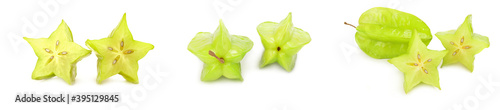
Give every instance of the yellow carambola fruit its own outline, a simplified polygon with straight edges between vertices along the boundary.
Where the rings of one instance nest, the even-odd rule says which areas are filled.
[[[405,93],[407,93],[416,86],[421,83],[429,84],[436,87],[440,89],[439,78],[439,74],[437,68],[441,62],[441,61],[447,52],[446,50],[439,51],[426,49],[427,47],[421,40],[418,35],[414,35],[409,42],[409,47],[406,53],[387,61],[397,67],[400,71],[404,73],[404,89]]]
[[[357,31],[355,35],[355,39],[360,49],[369,56],[373,58],[381,59],[388,58],[392,58],[398,56],[407,52],[408,44],[411,36],[415,34],[419,36],[424,44],[428,45],[432,38],[432,35],[429,28],[422,20],[415,16],[411,14],[393,9],[381,7],[376,7],[370,9],[366,11],[360,16],[359,20],[359,24],[356,28]]]
[[[148,51],[153,49],[155,47],[151,44],[142,42],[134,40],[131,33],[128,28],[126,18],[126,14],[124,14],[122,19],[119,24],[111,33],[107,38],[103,38],[98,40],[87,40],[86,45],[94,51],[95,51],[98,58],[97,66],[98,70],[97,83],[101,83],[102,81],[114,75],[119,74],[123,76],[129,82],[137,84],[139,81],[137,74],[139,68],[138,61],[144,57],[148,52]]]
[[[213,81],[218,79],[223,76],[229,79],[243,80],[241,73],[240,61],[241,61],[247,52],[251,50],[253,46],[253,42],[247,37],[238,35],[230,35],[221,19],[219,22],[219,26],[214,33],[206,32],[199,32],[191,41],[188,46],[188,50],[199,58],[204,63],[204,67],[202,71],[201,77],[201,81]]]
[[[77,44],[73,42],[73,37],[70,29],[67,25],[63,20],[57,29],[51,34],[49,38],[30,38],[24,37],[25,40],[30,44],[38,58],[35,69],[32,74],[32,78],[37,80],[49,78],[57,76],[63,79],[66,83],[71,84],[74,82],[76,75],[76,63],[87,56],[91,54],[91,51],[84,48]]]
[[[481,52],[484,48],[488,48],[490,44],[488,37],[477,34],[473,32],[471,21],[471,15],[468,15],[465,20],[460,27],[456,30],[452,30],[444,32],[439,32],[435,34],[441,42],[448,52],[446,56],[444,57],[443,62],[443,66],[459,62],[465,66],[469,70],[472,72],[474,68],[474,63],[475,55]]]
[[[292,16],[290,12],[287,17],[279,23],[267,21],[262,23],[258,25],[257,30],[260,36],[263,45],[265,49],[260,63],[260,67],[263,67],[274,62],[278,62],[285,70],[290,71],[294,68],[297,54],[302,47],[310,42],[311,40],[309,33],[299,28],[293,27],[292,20]]]

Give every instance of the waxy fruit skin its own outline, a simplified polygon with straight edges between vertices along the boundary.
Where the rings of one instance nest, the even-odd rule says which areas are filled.
[[[375,7],[366,11],[360,16],[359,20],[359,24],[356,28],[357,32],[356,31],[355,39],[360,49],[370,57],[379,59],[392,58],[398,56],[407,52],[408,43],[412,36],[416,33],[421,39],[424,44],[427,46],[432,39],[432,35],[429,28],[422,20],[415,16],[411,14],[393,9],[381,7]]]

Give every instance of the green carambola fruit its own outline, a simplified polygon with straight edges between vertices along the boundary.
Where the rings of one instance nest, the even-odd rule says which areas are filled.
[[[488,37],[477,34],[473,32],[471,21],[471,15],[468,15],[462,25],[456,30],[452,30],[444,32],[439,32],[435,34],[441,42],[448,52],[446,56],[444,57],[442,66],[452,64],[458,62],[462,63],[465,66],[472,72],[474,67],[473,63],[475,58],[474,55],[480,53],[484,48],[488,48],[490,44]]]
[[[371,57],[380,59],[387,58],[392,58],[400,55],[405,53],[408,47],[408,43],[415,29],[417,34],[422,40],[425,45],[428,45],[432,38],[432,35],[427,25],[421,20],[417,17],[411,14],[403,12],[393,9],[380,7],[376,7],[368,10],[361,15],[359,19],[359,25],[360,26],[356,27],[357,31],[355,38],[358,45],[362,51]]]
[[[50,78],[55,75],[63,79],[66,83],[71,84],[74,82],[76,75],[76,63],[85,57],[90,55],[91,51],[84,48],[77,44],[73,42],[73,37],[70,29],[67,25],[63,20],[57,29],[51,34],[49,38],[30,38],[24,37],[25,40],[30,44],[38,58],[35,69],[32,74],[32,79],[37,79],[35,80]]]
[[[114,75],[119,74],[121,75],[128,81],[135,84],[139,83],[137,73],[139,68],[138,65],[138,61],[144,57],[148,52],[148,51],[153,49],[155,47],[151,44],[134,40],[130,31],[129,30],[126,19],[126,14],[124,14],[122,19],[119,24],[111,33],[107,38],[103,38],[98,40],[87,40],[86,43],[87,46],[96,52],[96,56],[98,57],[98,61],[97,66],[98,70],[97,83],[100,83],[104,80]]]
[[[409,42],[409,47],[407,53],[403,54],[400,56],[393,58],[388,61],[399,69],[400,71],[404,73],[404,87],[405,93],[407,93],[418,84],[423,83],[431,85],[436,87],[440,89],[439,78],[439,74],[437,68],[441,62],[441,61],[447,52],[446,50],[441,51],[431,50],[427,49],[426,45],[422,42],[418,35],[415,35]]]
[[[223,76],[229,79],[233,79],[242,80],[240,62],[243,58],[247,52],[251,50],[253,46],[253,42],[248,38],[244,36],[234,35],[230,35],[228,31],[222,21],[221,19],[219,22],[219,26],[213,34],[208,32],[199,32],[191,41],[188,46],[188,50],[199,58],[204,63],[204,67],[202,71],[201,78],[202,81],[211,81],[216,80]]]
[[[296,58],[299,51],[304,45],[308,44],[311,40],[309,33],[306,32],[299,28],[293,27],[292,20],[292,16],[290,12],[287,17],[279,23],[267,21],[262,23],[258,25],[257,30],[260,36],[263,45],[265,49],[260,63],[260,67],[263,67],[274,62],[278,62],[285,70],[290,71],[294,68]]]

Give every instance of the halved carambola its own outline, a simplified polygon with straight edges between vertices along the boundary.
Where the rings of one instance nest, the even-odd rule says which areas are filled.
[[[426,46],[416,34],[409,42],[408,52],[397,57],[395,57],[387,61],[395,66],[402,72],[404,73],[404,89],[405,93],[407,93],[420,83],[428,84],[436,87],[440,89],[439,76],[438,72],[437,67],[441,62],[441,61],[448,51],[444,50],[439,51],[435,50],[429,50]]]
[[[243,58],[247,52],[251,50],[253,46],[253,42],[247,37],[238,35],[231,35],[222,21],[223,20],[219,20],[219,25],[214,33],[206,32],[199,32],[191,41],[188,46],[188,50],[199,58],[204,63],[204,67],[202,71],[201,78],[199,78],[203,81],[213,81],[218,79],[223,76],[229,79],[243,80],[241,73],[241,69],[240,62]]]
[[[463,64],[468,69],[472,72],[474,68],[474,64],[475,54],[479,53],[484,49],[490,46],[489,38],[487,37],[473,32],[471,20],[473,15],[468,15],[465,20],[460,27],[456,30],[452,30],[443,32],[439,32],[435,34],[441,42],[445,48],[449,51],[445,57],[444,57],[442,66],[443,66],[459,62]]]
[[[297,59],[297,54],[302,48],[304,46],[310,42],[311,40],[309,33],[299,28],[293,26],[292,20],[292,16],[291,11],[286,18],[279,23],[269,21],[261,23],[257,26],[257,30],[260,36],[263,45],[265,49],[260,62],[260,67],[264,67],[267,65],[277,62],[287,71],[292,71],[295,65],[296,57]]]
[[[355,39],[360,49],[369,56],[375,58],[381,59],[388,58],[392,58],[398,56],[407,52],[408,47],[408,43],[411,37],[414,33],[413,30],[416,30],[416,34],[421,38],[422,42],[426,45],[428,45],[432,38],[432,35],[429,28],[422,20],[415,16],[411,14],[393,9],[380,7],[376,7],[368,10],[361,15],[359,19],[359,26],[355,27],[357,31],[355,35]]]
[[[74,82],[76,75],[76,63],[87,56],[90,55],[91,51],[84,48],[77,44],[73,42],[73,37],[70,29],[67,25],[63,20],[57,29],[51,34],[49,38],[30,38],[24,37],[25,40],[30,44],[38,58],[35,69],[32,74],[32,78],[37,80],[49,78],[56,76],[60,77],[69,84],[71,84]]]
[[[138,77],[137,73],[139,68],[138,65],[138,61],[144,57],[148,52],[148,51],[153,49],[155,47],[151,44],[142,42],[134,40],[131,33],[128,28],[126,18],[126,14],[124,14],[122,19],[119,24],[111,33],[107,38],[103,38],[98,40],[87,40],[86,45],[90,48],[95,51],[98,58],[98,62],[97,66],[98,70],[97,83],[100,83],[104,80],[114,75],[119,74],[121,75],[128,81],[135,84],[139,83]]]

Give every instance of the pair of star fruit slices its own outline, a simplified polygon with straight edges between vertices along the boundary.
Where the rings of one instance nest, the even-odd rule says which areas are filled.
[[[126,14],[124,14],[122,19],[119,24],[108,37],[97,40],[87,40],[86,45],[90,48],[95,51],[98,58],[97,66],[98,70],[97,83],[101,83],[106,79],[114,75],[119,74],[121,75],[129,82],[137,84],[139,82],[137,74],[138,70],[138,61],[146,55],[148,51],[155,47],[151,44],[134,40],[126,22]],[[56,76],[61,78],[70,85],[75,81],[76,73],[76,63],[87,56],[91,54],[91,50],[88,50],[73,42],[73,37],[71,32],[66,23],[62,21],[58,28],[51,34],[49,38],[24,38],[32,47],[38,59],[31,78],[37,80],[50,78]]]
[[[251,50],[253,43],[248,37],[236,35],[230,35],[223,23],[221,19],[219,22],[219,26],[213,34],[208,32],[199,32],[188,45],[188,50],[200,59],[204,64],[204,66],[200,80],[205,81],[213,81],[218,79],[222,76],[229,79],[233,79],[242,81],[240,62],[247,52]],[[262,56],[261,67],[265,66],[272,63],[277,62],[287,71],[291,71],[295,64],[296,55],[301,48],[306,44],[309,43],[311,39],[308,33],[298,28],[294,27],[291,21],[291,13],[289,13],[287,17],[279,23],[267,21],[258,25],[257,30],[261,38],[261,40],[265,48],[265,51]]]
[[[489,42],[488,37],[473,33],[471,23],[471,15],[468,15],[462,25],[456,30],[452,30],[444,32],[440,32],[436,33],[436,35],[446,49],[447,50],[439,51],[431,50],[427,49],[425,44],[421,41],[418,35],[415,35],[410,41],[408,53],[402,55],[388,60],[392,64],[405,74],[404,76],[405,78],[404,87],[405,93],[407,93],[416,86],[421,83],[429,84],[436,87],[440,90],[439,76],[437,68],[443,59],[443,66],[455,63],[460,62],[472,72],[473,68],[474,55],[478,53],[484,49],[489,47]]]

